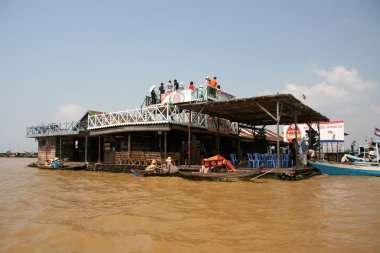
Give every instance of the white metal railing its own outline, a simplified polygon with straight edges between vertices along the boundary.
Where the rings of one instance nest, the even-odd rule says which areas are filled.
[[[189,120],[189,111],[180,109],[178,106],[174,105],[167,104],[163,105],[159,104],[155,104],[157,105],[152,105],[138,109],[106,113],[94,113],[88,115],[88,130],[94,129],[127,125],[148,124],[168,123],[169,122],[181,124],[188,124]],[[192,125],[200,127],[207,127],[205,117],[207,115],[201,114],[195,119],[194,117],[192,120]]]
[[[189,125],[189,111],[180,109],[177,105],[173,105],[167,104],[163,105],[157,104],[158,105],[153,105],[139,109],[128,110],[108,113],[94,113],[88,115],[88,130],[95,129],[131,125],[151,124],[170,123],[185,125]],[[210,127],[207,119],[209,116],[205,114],[200,114],[192,113],[192,126],[208,129]],[[230,133],[238,134],[237,123],[231,123],[229,129]]]
[[[156,104],[138,109],[106,113],[99,113],[93,112],[88,114],[87,128],[88,130],[129,125],[156,124],[165,123],[171,123],[183,125],[189,125],[189,110],[180,109],[177,105],[169,104]],[[69,135],[78,134],[80,130],[85,130],[87,129],[80,129],[80,122],[67,122],[65,123],[52,123],[35,126],[27,127],[26,132],[26,137],[56,136],[61,135]],[[209,116],[205,114],[200,114],[192,113],[192,126],[210,130],[216,127],[209,122]],[[220,119],[225,121],[225,125],[229,126],[229,133],[237,134],[238,130],[237,123],[230,123],[228,120]]]
[[[192,93],[192,101],[204,101],[208,100],[217,101],[228,101],[235,98],[236,97],[228,93],[218,89],[214,89],[209,86],[203,87],[204,86],[200,87],[197,87]]]
[[[29,137],[51,136],[56,135],[65,135],[78,134],[80,129],[80,125],[79,122],[66,122],[64,123],[50,123],[46,124],[42,123],[41,125],[35,126],[27,127],[26,132],[26,136]]]

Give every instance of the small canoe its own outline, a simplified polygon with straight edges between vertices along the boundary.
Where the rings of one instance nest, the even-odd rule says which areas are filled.
[[[215,181],[230,182],[242,180],[245,181],[249,180],[254,177],[260,174],[262,170],[258,169],[254,169],[254,170],[246,172],[240,172],[218,173],[213,173],[191,172],[183,172],[179,171],[177,176],[187,179],[197,181]]]

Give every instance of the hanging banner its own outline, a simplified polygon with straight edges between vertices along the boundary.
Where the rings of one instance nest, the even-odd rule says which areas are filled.
[[[209,132],[217,133],[218,131],[218,119],[217,117],[207,116],[207,128]],[[228,135],[230,132],[231,123],[229,120],[223,119],[219,119],[219,133],[221,134]]]
[[[187,89],[185,90],[179,90],[171,92],[167,92],[163,94],[161,94],[161,104],[170,103],[170,104],[174,104],[178,103],[187,102],[191,101],[193,91],[191,89]]]
[[[320,122],[320,142],[344,142],[344,121],[333,121],[329,122]],[[309,130],[309,126],[304,123],[297,124],[297,129],[294,124],[290,125],[284,125],[284,142],[292,142],[292,140],[295,136],[297,131],[297,140],[299,141],[305,136],[307,136],[306,131]],[[318,128],[316,123],[311,123],[311,127],[318,132]]]

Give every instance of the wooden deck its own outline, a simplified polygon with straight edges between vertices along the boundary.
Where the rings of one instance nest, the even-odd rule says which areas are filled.
[[[108,163],[91,163],[87,165],[83,162],[65,162],[63,167],[58,168],[58,170],[76,170],[97,171],[101,172],[122,173],[130,173],[130,169],[144,169],[147,165],[136,164],[132,165],[128,164]],[[322,174],[320,171],[313,167],[309,166],[304,168],[283,168],[277,169],[267,168],[263,168],[262,171],[265,174],[259,178],[269,178],[283,180],[288,180],[292,181],[306,179],[310,177]],[[180,171],[191,172],[198,172],[202,166],[199,165],[187,166],[182,165],[178,166]],[[47,167],[39,166],[35,163],[33,163],[28,166],[33,167],[37,167],[45,169],[50,169],[57,170],[52,167]],[[239,167],[236,171],[251,171],[253,168],[243,167]]]

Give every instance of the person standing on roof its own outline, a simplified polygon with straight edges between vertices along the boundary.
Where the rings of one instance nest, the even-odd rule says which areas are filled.
[[[151,91],[151,96],[152,104],[156,104],[157,102],[157,98],[156,93],[154,87]]]
[[[159,96],[160,102],[163,102],[161,101],[162,97],[162,93],[163,95],[165,92],[164,83],[161,83],[159,89],[160,98]]]
[[[215,89],[216,87],[217,89],[217,77],[215,77],[211,80],[210,81],[210,87]]]
[[[196,97],[200,98],[203,98],[203,86],[201,83],[198,88],[198,96]]]
[[[191,81],[188,88],[193,91],[194,89],[194,85],[193,81]]]
[[[167,84],[167,88],[168,92],[172,92],[173,86],[172,82],[171,81],[170,79]]]
[[[174,90],[179,90],[179,84],[177,80],[175,78],[174,80]]]
[[[209,77],[205,77],[204,85],[204,89],[206,89],[205,93],[207,98],[208,95],[209,96],[211,88],[210,90],[210,79]]]
[[[164,94],[165,92],[164,83],[161,83],[159,89],[160,95]]]
[[[211,80],[210,81],[210,95],[213,97],[215,97],[216,93],[217,83],[217,77],[215,77]]]

